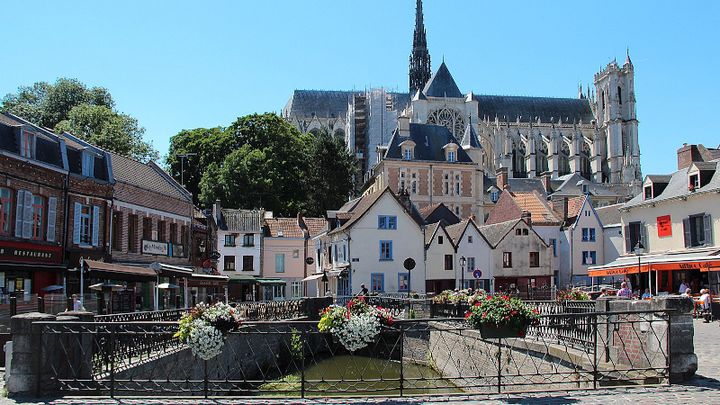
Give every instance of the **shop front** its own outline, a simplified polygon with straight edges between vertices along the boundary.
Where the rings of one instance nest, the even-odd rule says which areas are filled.
[[[196,304],[200,302],[205,302],[209,303],[218,302],[228,302],[228,285],[229,277],[224,275],[197,273],[193,273],[188,280],[188,289],[190,297],[189,299],[191,304]]]
[[[0,241],[0,300],[4,302],[12,295],[29,299],[31,294],[42,294],[43,288],[53,285],[63,285],[64,279],[65,267],[62,263],[62,247],[58,246],[24,242]]]
[[[184,308],[188,306],[190,302],[190,294],[189,281],[193,274],[193,269],[188,267],[167,264],[165,263],[157,263],[150,266],[158,272],[157,285],[157,293],[158,301],[156,306],[159,310],[170,309]]]
[[[513,294],[525,299],[534,299],[541,300],[550,299],[551,293],[552,280],[550,276],[533,276],[531,277],[496,277],[494,280],[495,288],[495,292]]]
[[[257,287],[257,278],[252,275],[233,272],[226,272],[227,276],[229,279],[228,291],[229,301],[234,302],[243,302],[254,301],[258,298]]]
[[[157,273],[148,267],[134,266],[90,260],[85,260],[87,274],[84,275],[83,286],[82,290],[85,294],[90,291],[96,291],[98,299],[98,313],[120,313],[154,309],[153,302],[155,296],[154,285],[157,280]]]
[[[285,291],[286,285],[286,281],[282,279],[276,278],[257,278],[256,281],[259,285],[261,293],[262,301],[269,301],[284,300],[286,296]]]

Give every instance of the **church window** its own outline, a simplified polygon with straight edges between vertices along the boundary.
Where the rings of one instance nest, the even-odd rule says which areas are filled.
[[[601,102],[602,108],[604,111],[605,107],[605,94],[604,89],[601,93]]]
[[[513,145],[513,158],[512,156],[513,164],[513,177],[518,178],[523,178],[527,177],[526,168],[526,160],[525,162],[526,149],[524,143],[520,142],[519,146]]]
[[[561,140],[561,145],[559,156],[559,160],[558,175],[562,176],[570,173],[570,167],[569,160],[570,152],[569,147],[567,143]]]
[[[546,143],[540,140],[540,145],[536,153],[536,175],[539,176],[543,173],[548,171],[548,157],[547,159],[548,152],[548,148]]]
[[[620,86],[619,85],[617,89],[618,93],[618,101],[621,106],[622,103],[622,91]]]
[[[465,120],[462,114],[457,110],[449,108],[443,108],[432,111],[428,114],[427,123],[436,125],[445,126],[453,135],[457,137],[461,135],[465,128]]]

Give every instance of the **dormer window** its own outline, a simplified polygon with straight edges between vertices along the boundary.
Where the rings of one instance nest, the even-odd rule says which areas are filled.
[[[447,153],[447,161],[450,162],[455,162],[457,161],[456,156],[456,151],[452,150],[449,150]]]
[[[699,188],[700,188],[700,178],[699,173],[697,173],[689,176],[689,191],[694,191]]]
[[[91,152],[87,151],[82,151],[82,175],[89,177],[94,177],[94,164],[95,156]]]
[[[21,137],[21,144],[20,146],[21,156],[28,158],[35,159],[35,152],[36,138],[35,134],[26,130],[22,130]]]
[[[582,187],[582,193],[584,194],[588,194],[589,192],[589,186],[587,184],[583,184]]]
[[[647,200],[652,199],[653,197],[652,190],[652,186],[650,185],[648,185],[644,187],[644,199]]]
[[[414,158],[414,152],[415,142],[409,139],[400,143],[399,145],[401,149],[402,157],[403,160],[413,160]]]
[[[408,147],[405,147],[403,150],[403,160],[412,160],[412,149]]]
[[[492,202],[495,203],[498,201],[499,197],[499,191],[492,191],[490,197]]]

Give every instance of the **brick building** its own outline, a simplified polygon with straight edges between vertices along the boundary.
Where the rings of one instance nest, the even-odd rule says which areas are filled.
[[[52,284],[62,284],[64,271],[63,238],[64,226],[67,169],[67,158],[64,153],[64,141],[54,134],[10,114],[0,114],[0,289],[4,298],[11,293],[35,294]]]

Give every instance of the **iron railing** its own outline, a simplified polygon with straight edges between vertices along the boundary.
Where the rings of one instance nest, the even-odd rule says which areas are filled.
[[[38,394],[94,394],[116,396],[150,396],[154,395],[311,397],[340,396],[506,393],[579,389],[583,390],[609,386],[669,383],[669,340],[670,318],[668,312],[625,311],[541,315],[541,325],[529,328],[526,338],[483,339],[478,331],[469,329],[463,320],[458,318],[401,320],[384,329],[370,346],[353,353],[349,352],[331,335],[318,332],[316,321],[245,322],[239,331],[228,334],[222,354],[206,362],[194,357],[189,349],[171,337],[178,326],[173,322],[90,323],[78,322],[36,322],[41,332],[45,379],[38,387]],[[593,344],[575,346],[555,335],[543,325],[554,324],[554,320],[572,320],[573,327],[590,330]]]
[[[282,320],[303,318],[307,316],[304,304],[305,299],[297,299],[293,300],[256,302],[249,302],[231,303],[239,312],[240,316],[247,320],[256,321],[263,321]]]
[[[97,315],[94,318],[96,322],[123,322],[146,321],[177,321],[190,309],[186,308],[182,308],[180,309],[174,309],[154,311],[143,311],[124,313]]]

